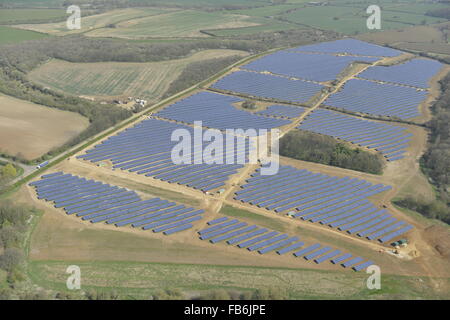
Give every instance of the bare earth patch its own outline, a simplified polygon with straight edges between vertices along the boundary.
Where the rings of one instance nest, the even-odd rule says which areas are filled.
[[[88,126],[88,119],[76,113],[69,112],[43,106],[8,96],[0,95],[0,150],[12,155],[16,155],[20,153],[25,159],[34,159],[44,154],[54,148],[62,145],[70,139],[76,136]]]

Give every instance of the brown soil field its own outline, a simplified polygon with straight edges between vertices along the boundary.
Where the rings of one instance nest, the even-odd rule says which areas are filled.
[[[21,154],[25,158],[30,160],[39,157],[54,148],[62,145],[71,138],[76,136],[88,126],[88,119],[76,113],[58,110],[0,94],[0,138],[0,149],[5,152],[11,155]]]

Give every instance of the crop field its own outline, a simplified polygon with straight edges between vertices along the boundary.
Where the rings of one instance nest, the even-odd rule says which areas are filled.
[[[4,26],[0,26],[0,45],[9,44],[13,44],[29,40],[36,40],[44,38],[49,36],[45,34],[32,31],[16,29],[10,27]]]
[[[123,21],[154,15],[160,14],[167,11],[164,9],[136,9],[133,8],[129,9],[121,9],[109,11],[101,14],[84,17],[81,17],[81,29],[77,30],[68,30],[67,28],[66,21],[54,23],[38,24],[23,24],[15,25],[16,28],[25,29],[59,36],[76,33],[82,33],[96,29],[114,25]]]
[[[2,138],[0,141],[0,149],[5,152],[11,155],[21,154],[24,158],[31,160],[44,154],[53,148],[62,145],[70,139],[78,134],[88,126],[88,120],[80,115],[74,113],[53,109],[3,95],[0,95],[0,135]]]
[[[247,27],[259,25],[251,20],[248,16],[231,14],[225,14],[213,12],[207,12],[187,10],[179,11],[151,16],[139,19],[135,19],[119,23],[113,28],[104,28],[95,30],[87,33],[88,36],[101,37],[113,37],[138,39],[153,38],[176,37],[205,37],[208,36],[200,31],[207,29],[221,29]]]
[[[127,63],[115,62],[93,63],[73,63],[57,60],[53,60],[31,72],[28,77],[33,81],[47,87],[75,95],[103,98],[117,96],[129,96],[145,98],[154,102],[165,93],[172,81],[176,80],[186,66],[193,62],[215,58],[246,54],[246,52],[230,50],[207,50],[195,54],[187,58],[162,62],[142,63]]]

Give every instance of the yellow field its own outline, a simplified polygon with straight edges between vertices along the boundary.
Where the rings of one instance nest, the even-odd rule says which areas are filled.
[[[75,95],[95,98],[114,97],[125,97],[129,96],[145,98],[153,102],[159,99],[167,90],[172,82],[177,79],[186,66],[193,62],[236,55],[245,56],[247,52],[232,50],[206,50],[195,54],[187,58],[160,62],[144,63],[129,63],[113,62],[91,63],[73,63],[57,60],[53,60],[32,71],[29,75],[30,80],[50,88]]]
[[[58,147],[77,135],[88,126],[88,120],[77,113],[68,112],[42,106],[29,102],[0,94],[0,150],[14,156],[18,154],[27,159],[34,159],[44,154],[53,148]]]

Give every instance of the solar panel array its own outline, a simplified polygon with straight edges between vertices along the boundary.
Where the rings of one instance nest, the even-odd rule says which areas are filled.
[[[395,161],[403,158],[412,136],[405,128],[380,122],[371,121],[323,109],[317,109],[307,116],[298,128],[304,130],[331,136],[335,138],[343,140],[381,152],[389,161]]]
[[[413,88],[400,86],[391,84],[383,84],[361,79],[350,79],[339,92],[331,95],[324,103],[326,105],[355,112],[364,113],[379,116],[397,117],[405,119],[416,117],[420,115],[418,105],[427,98],[427,91],[419,91]]]
[[[223,130],[230,129],[247,129],[252,128],[257,130],[262,129],[270,129],[291,123],[286,120],[262,117],[246,111],[238,109],[231,104],[243,101],[235,97],[209,92],[200,92],[177,102],[165,108],[157,113],[156,116],[163,118],[174,120],[190,124],[200,120],[203,122],[203,126],[211,128],[215,128]]]
[[[263,110],[259,111],[254,114],[274,117],[278,117],[290,119],[299,117],[301,115],[305,112],[305,108],[301,107],[295,107],[280,105],[272,105]]]
[[[38,199],[43,199],[54,203],[55,208],[63,208],[68,215],[74,215],[92,223],[104,222],[119,227],[130,225],[135,228],[141,228],[145,230],[151,230],[156,233],[162,232],[163,234],[168,235],[194,227],[192,223],[201,219],[203,211],[158,198],[143,200],[133,191],[92,180],[60,172],[50,174],[42,176],[41,179],[30,183],[30,185],[35,187]]]
[[[243,189],[236,192],[233,199],[279,213],[286,213],[293,217],[324,225],[371,240],[377,239],[384,243],[391,232],[397,232],[407,224],[394,218],[385,210],[381,210],[374,206],[367,198],[391,189],[391,187],[380,184],[375,185],[364,180],[346,177],[342,178],[312,172],[304,169],[300,170],[289,166],[280,166],[278,174],[270,176],[260,174],[260,169],[256,170],[241,188]],[[395,236],[399,236],[409,230],[395,234]]]
[[[347,67],[356,61],[372,63],[380,59],[379,58],[371,57],[339,56],[324,54],[303,53],[294,51],[284,50],[268,55],[244,65],[241,69],[245,69],[260,72],[269,72],[276,74],[319,82],[332,81]]]
[[[234,136],[233,140],[235,144],[234,148],[229,148],[235,152],[227,152],[227,141],[223,142],[224,150],[220,155],[221,164],[208,164],[204,162],[200,164],[195,164],[196,157],[200,158],[208,146],[207,143],[198,150],[193,145],[191,151],[186,153],[187,158],[191,160],[191,164],[174,164],[171,154],[173,148],[180,142],[171,140],[172,133],[177,129],[186,129],[194,138],[194,129],[187,126],[150,118],[109,138],[88,151],[84,154],[76,157],[94,163],[98,163],[107,160],[112,162],[113,168],[131,172],[172,183],[176,183],[204,191],[210,191],[224,186],[229,177],[243,167],[244,160],[248,158],[249,148],[248,138],[242,146]]]
[[[365,71],[358,75],[359,78],[395,83],[422,88],[428,88],[430,79],[437,74],[443,65],[438,61],[427,59],[413,59],[397,65],[387,66],[373,66],[365,70]]]
[[[237,71],[226,76],[216,82],[212,87],[213,88],[260,98],[270,99],[274,99],[282,101],[297,103],[306,103],[324,87],[316,83],[299,80],[292,80],[285,77],[259,73],[255,72]]]
[[[324,246],[318,243],[307,246],[297,237],[291,237],[286,234],[260,227],[256,225],[250,225],[237,219],[230,219],[226,217],[222,217],[209,222],[206,228],[198,232],[201,240],[208,240],[213,244],[225,242],[229,245],[234,245],[241,249],[245,247],[248,251],[257,252],[262,255],[272,252],[276,252],[279,256],[290,252],[296,257],[302,257],[306,260],[313,261],[317,264],[327,261],[337,264],[332,258],[338,259],[342,266],[346,268],[351,267],[356,271],[363,270],[374,263],[370,261],[366,261],[361,263],[364,259],[360,257],[354,257],[349,253],[343,253],[339,250]]]
[[[298,47],[293,50],[296,50],[306,52],[314,52],[334,54],[345,54],[366,56],[389,57],[394,57],[403,53],[397,50],[377,45],[354,39],[342,39],[337,41],[326,42]]]

